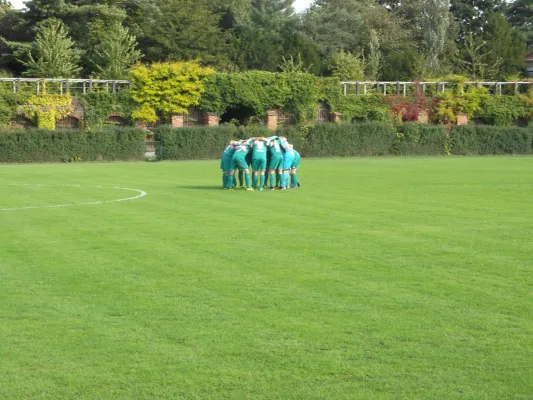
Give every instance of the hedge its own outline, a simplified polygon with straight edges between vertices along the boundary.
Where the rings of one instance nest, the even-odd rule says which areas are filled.
[[[533,129],[529,128],[509,127],[505,128],[492,126],[483,126],[467,125],[458,127],[452,130],[450,134],[452,153],[458,155],[492,155],[515,154],[532,154]]]
[[[402,156],[435,155],[458,155],[515,154],[532,154],[533,129],[529,128],[481,126],[473,125],[454,127],[409,123],[396,127],[390,124],[368,122],[352,124],[321,124],[305,126],[279,128],[275,134],[281,136],[285,136],[304,157],[342,157],[395,155]],[[222,125],[218,127],[202,127],[180,128],[163,127],[156,130],[156,139],[162,141],[161,159],[173,160],[212,159],[219,158],[227,143],[231,140],[256,136],[269,136],[273,134],[262,127],[235,127],[231,125]]]
[[[54,131],[37,129],[33,130],[21,130],[0,133],[0,162],[16,162],[20,163],[37,162],[84,161],[107,160],[111,161],[120,160],[139,160],[143,158],[144,154],[143,142],[146,135],[143,131],[131,128],[110,128],[103,131],[84,132],[77,130]]]
[[[159,159],[167,160],[215,159],[220,157],[224,149],[231,140],[244,139],[242,138],[271,136],[273,134],[263,126],[239,127],[228,124],[212,127],[191,127],[173,128],[169,126],[163,126],[155,129],[155,136],[156,140],[161,142],[161,148],[157,155]]]
[[[286,137],[304,157],[339,157],[401,155],[471,155],[532,154],[533,129],[529,128],[472,125],[451,127],[409,123],[396,127],[390,124],[368,122],[352,124],[322,124],[280,128],[275,134]],[[0,162],[41,162],[110,160],[139,160],[143,158],[145,132],[132,128],[115,128],[89,132],[76,131],[22,130],[0,134]],[[163,126],[155,128],[155,137],[162,145],[157,154],[159,159],[172,160],[218,159],[229,140],[260,136],[269,136],[273,134],[263,126],[238,127],[231,125],[223,125],[216,127],[194,127],[174,128]]]

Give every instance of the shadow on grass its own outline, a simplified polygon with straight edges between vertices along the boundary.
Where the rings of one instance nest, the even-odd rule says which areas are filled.
[[[223,190],[221,186],[214,186],[208,185],[204,186],[200,185],[177,185],[176,187],[181,189],[198,190],[217,190],[221,191]]]

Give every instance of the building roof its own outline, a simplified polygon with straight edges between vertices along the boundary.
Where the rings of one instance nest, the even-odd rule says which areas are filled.
[[[525,57],[524,61],[533,61],[533,52],[528,54]]]

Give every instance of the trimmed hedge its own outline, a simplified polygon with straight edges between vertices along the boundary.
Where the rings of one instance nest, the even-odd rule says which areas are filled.
[[[161,148],[157,155],[159,159],[166,160],[182,160],[205,159],[213,159],[220,158],[223,151],[230,141],[240,139],[258,136],[270,136],[273,134],[262,126],[242,128],[227,124],[216,127],[191,127],[173,128],[169,126],[163,126],[155,129],[155,136],[156,140],[161,142]]]
[[[529,128],[510,127],[504,128],[492,126],[483,126],[468,125],[457,127],[452,130],[450,134],[452,153],[458,155],[492,155],[515,154],[532,154],[533,133],[533,129]]]
[[[438,126],[418,124],[408,123],[399,127],[396,139],[391,149],[391,153],[395,155],[440,155],[447,154],[447,146],[449,141],[448,130],[445,126]]]
[[[286,137],[304,157],[343,157],[396,155],[400,156],[435,155],[451,155],[520,154],[532,154],[533,128],[479,126],[473,125],[454,127],[409,123],[396,127],[390,124],[368,122],[352,124],[322,124],[279,128],[275,134]],[[260,136],[269,136],[273,134],[262,127],[235,127],[231,125],[224,125],[217,127],[203,127],[181,128],[162,127],[156,130],[156,139],[162,141],[161,159],[174,160],[209,159],[218,159],[229,140]]]
[[[378,156],[391,154],[391,148],[396,138],[396,130],[392,125],[383,123],[362,123],[360,124],[324,124],[316,125],[309,133],[304,147],[301,152],[303,156],[312,157],[322,157],[335,156],[339,157],[348,156]]]
[[[368,122],[355,124],[322,124],[279,128],[276,134],[287,138],[304,157],[339,157],[401,155],[469,155],[532,154],[533,132],[532,128],[501,127],[473,125],[448,127],[420,124],[406,124],[396,127],[390,124]],[[109,128],[104,130],[88,132],[77,131],[21,130],[0,134],[0,162],[41,162],[111,160],[139,160],[143,158],[145,149],[143,144],[146,132],[131,128]],[[259,136],[269,136],[273,134],[262,126],[238,127],[231,125],[222,125],[217,127],[174,128],[163,126],[155,129],[155,138],[163,144],[158,152],[158,159],[174,160],[218,159],[230,140]]]
[[[0,162],[15,162],[19,163],[38,162],[93,161],[100,159],[112,161],[119,160],[141,160],[144,155],[144,140],[146,133],[140,130],[129,128],[110,128],[103,131],[84,132],[77,130],[54,131],[46,130],[22,130],[0,133]]]

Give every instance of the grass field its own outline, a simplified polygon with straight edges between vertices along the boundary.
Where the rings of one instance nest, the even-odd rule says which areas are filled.
[[[284,192],[221,191],[218,162],[15,165],[0,165],[0,399],[532,399],[533,394],[533,157],[489,157],[485,158],[391,158],[303,160],[300,175],[303,188]],[[115,187],[144,190],[148,195],[134,200],[81,206],[11,210],[15,208],[109,201],[138,195]]]

